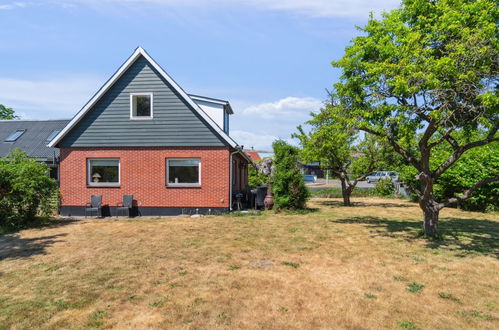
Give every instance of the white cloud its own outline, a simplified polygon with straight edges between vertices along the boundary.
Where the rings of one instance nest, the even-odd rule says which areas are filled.
[[[244,115],[249,115],[259,117],[263,119],[274,119],[294,121],[308,117],[311,112],[316,112],[323,106],[323,102],[318,99],[310,97],[299,98],[290,96],[274,102],[265,103],[249,106],[242,111]]]
[[[231,128],[230,135],[240,144],[248,148],[253,147],[259,150],[271,150],[272,142],[277,139],[283,139],[289,143],[296,144],[297,141],[290,138],[292,133],[297,132],[296,127],[310,119],[310,112],[318,112],[323,105],[321,100],[311,97],[294,97],[290,96],[273,102],[262,103],[249,106],[240,111],[235,110],[235,114],[231,119]]]
[[[95,93],[102,83],[102,79],[90,77],[78,77],[64,78],[62,77],[51,80],[24,80],[18,79],[0,78],[0,104],[13,108],[24,119],[71,118],[90,98]]]
[[[365,18],[371,10],[378,14],[384,10],[394,9],[400,4],[400,0],[379,0],[375,1],[369,0],[213,0],[209,1],[203,0],[41,0],[48,4],[55,4],[63,6],[76,4],[87,5],[96,8],[110,4],[117,5],[151,4],[152,5],[172,7],[191,7],[202,8],[206,10],[213,9],[218,9],[221,7],[251,7],[258,10],[284,11],[311,17],[328,17]]]
[[[32,4],[33,3],[27,2],[10,2],[12,3],[1,5],[0,6],[0,10],[8,10],[18,8],[22,8]]]
[[[243,145],[247,149],[252,147],[257,150],[265,150],[267,151],[271,149],[272,142],[278,139],[278,137],[273,135],[268,135],[255,133],[242,130],[231,130],[230,135],[239,145]]]

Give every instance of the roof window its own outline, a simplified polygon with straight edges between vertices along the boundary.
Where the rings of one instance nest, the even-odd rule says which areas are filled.
[[[54,132],[53,130],[47,138],[46,141],[49,142],[53,140],[61,131],[62,130],[54,130]]]
[[[12,142],[16,141],[19,137],[23,135],[26,130],[22,129],[18,130],[17,130],[8,136],[5,140],[5,142]]]

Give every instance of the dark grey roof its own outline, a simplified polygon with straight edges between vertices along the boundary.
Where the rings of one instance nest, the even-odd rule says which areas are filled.
[[[57,158],[59,155],[59,149],[55,148],[50,148],[46,146],[48,142],[47,139],[50,134],[55,130],[61,130],[67,125],[70,120],[0,120],[0,158],[8,155],[13,148],[18,148],[26,152],[30,157],[41,158],[47,158],[50,162],[54,156],[54,151]],[[27,130],[14,142],[5,142],[5,139],[17,130]]]

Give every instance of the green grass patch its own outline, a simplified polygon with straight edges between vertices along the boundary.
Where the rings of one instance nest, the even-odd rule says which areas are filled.
[[[455,297],[451,294],[442,292],[439,292],[438,294],[440,298],[449,300],[460,303],[460,299],[459,299]]]
[[[415,282],[411,282],[407,287],[407,290],[412,293],[417,293],[421,291],[425,286],[423,284]]]
[[[281,263],[283,264],[281,265],[289,266],[294,268],[298,268],[300,265],[298,263],[286,261]]]
[[[406,329],[417,329],[416,325],[413,323],[409,321],[407,321],[403,320],[405,321],[400,321],[399,324],[400,327]]]

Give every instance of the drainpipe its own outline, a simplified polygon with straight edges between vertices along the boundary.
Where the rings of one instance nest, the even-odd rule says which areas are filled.
[[[233,173],[233,164],[232,159],[233,161],[233,155],[240,153],[242,149],[238,146],[236,146],[236,151],[230,153],[229,162],[229,176],[230,174],[229,183],[229,210],[232,211],[233,211],[232,205],[232,201]]]

